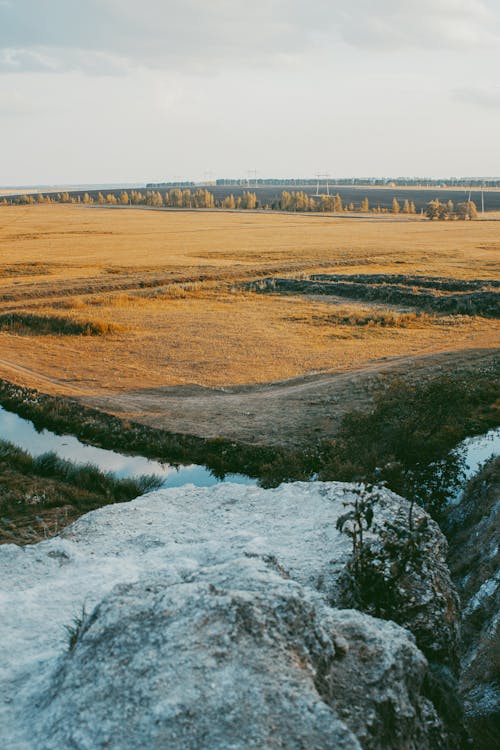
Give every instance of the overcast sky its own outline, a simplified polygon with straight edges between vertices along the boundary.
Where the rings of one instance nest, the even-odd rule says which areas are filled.
[[[260,176],[312,176],[319,171],[338,176],[465,175],[500,176],[500,0],[0,0],[0,185],[115,182],[245,175],[254,168]]]

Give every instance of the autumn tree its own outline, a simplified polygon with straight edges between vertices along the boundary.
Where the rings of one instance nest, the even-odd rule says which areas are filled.
[[[425,215],[431,220],[437,219],[440,220],[445,220],[449,218],[449,214],[447,205],[445,203],[441,203],[437,198],[428,203],[425,211]]]
[[[138,205],[144,202],[144,196],[140,191],[136,191],[132,190],[130,194],[130,202],[134,205]]]
[[[239,207],[250,210],[256,208],[257,204],[257,199],[256,194],[248,191],[245,191],[239,200]]]
[[[396,197],[394,197],[392,202],[392,206],[391,210],[393,214],[399,214],[401,209],[399,202]]]
[[[236,206],[235,200],[233,194],[229,194],[231,195],[226,196],[223,201],[222,203],[222,207],[227,210],[234,210]]]
[[[325,212],[331,212],[335,210],[335,198],[332,196],[324,194],[320,196],[319,206],[319,210]]]
[[[291,194],[287,191],[282,191],[279,203],[281,210],[291,210],[292,204],[292,198]]]
[[[476,204],[472,201],[466,201],[457,205],[457,214],[460,219],[465,220],[472,220],[477,218],[478,213]]]
[[[333,204],[333,208],[334,212],[342,212],[343,210],[343,204],[341,196],[340,196],[338,192],[334,197]]]
[[[363,212],[368,212],[369,210],[369,200],[366,196],[362,201],[360,205],[360,210]]]

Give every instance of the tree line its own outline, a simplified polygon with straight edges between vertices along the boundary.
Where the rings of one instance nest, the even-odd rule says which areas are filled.
[[[416,214],[415,202],[406,200],[402,204],[394,197],[391,209],[378,206],[371,207],[367,196],[358,203],[344,201],[339,193],[332,195],[310,195],[302,191],[283,191],[280,196],[271,201],[260,201],[255,192],[246,191],[237,196],[230,194],[223,198],[216,198],[209,190],[203,189],[176,188],[167,191],[153,190],[140,191],[136,190],[104,193],[103,192],[78,194],[69,192],[29,194],[18,196],[4,197],[2,204],[28,205],[50,203],[63,203],[93,205],[139,205],[190,209],[209,208],[219,208],[227,210],[273,210],[297,212],[350,212],[399,213]]]
[[[303,191],[283,191],[280,196],[270,202],[259,201],[256,192],[246,191],[235,197],[232,193],[223,198],[217,198],[207,189],[174,188],[166,191],[154,190],[142,191],[138,190],[89,193],[71,193],[67,192],[30,194],[6,197],[1,202],[5,205],[11,204],[24,205],[51,203],[63,203],[93,205],[126,205],[192,209],[261,210],[300,212],[314,212],[337,213],[347,212],[405,214],[417,214],[414,200],[399,201],[395,196],[390,207],[371,206],[367,196],[357,204],[353,202],[345,202],[339,193],[332,195],[310,195]],[[430,219],[477,219],[477,208],[473,201],[458,203],[456,207],[451,200],[444,204],[437,199],[428,203],[424,214]]]

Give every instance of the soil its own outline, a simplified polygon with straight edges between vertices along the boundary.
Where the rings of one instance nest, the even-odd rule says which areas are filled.
[[[422,356],[382,359],[358,370],[307,376],[280,382],[253,386],[217,388],[204,388],[196,385],[146,389],[89,397],[77,397],[83,404],[147,425],[172,431],[207,438],[220,437],[250,444],[280,446],[290,448],[304,446],[319,439],[333,437],[345,413],[358,409],[366,410],[371,406],[373,393],[386,381],[394,379],[421,380],[440,374],[469,371],[492,364],[498,357],[498,348],[481,348],[458,351],[444,351]]]

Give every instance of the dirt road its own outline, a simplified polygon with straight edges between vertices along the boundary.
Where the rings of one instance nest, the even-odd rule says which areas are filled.
[[[171,431],[207,437],[222,437],[254,444],[297,446],[334,435],[344,414],[355,409],[368,409],[374,392],[385,381],[394,378],[418,380],[437,374],[448,374],[490,365],[499,360],[498,348],[442,352],[416,357],[402,357],[379,361],[358,370],[309,376],[276,383],[253,386],[218,389],[189,386],[148,389],[79,398],[81,402],[128,419]]]

